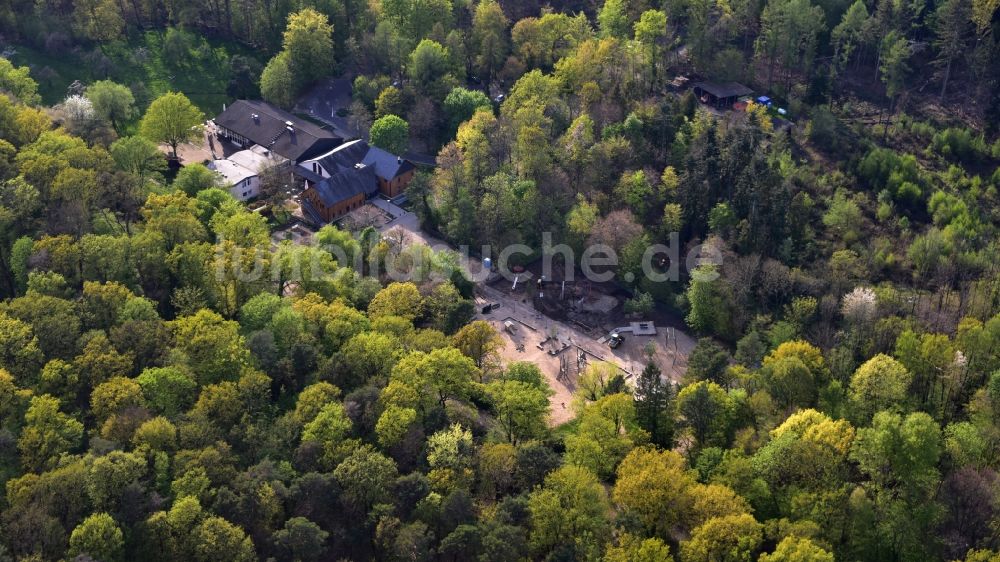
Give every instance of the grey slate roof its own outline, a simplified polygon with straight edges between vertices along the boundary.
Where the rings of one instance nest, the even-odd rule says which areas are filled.
[[[261,100],[236,100],[213,120],[219,126],[229,130],[283,157],[296,162],[316,156],[341,144],[342,139],[334,134],[279,108]],[[292,122],[292,131],[288,131],[286,122]]]
[[[363,163],[370,167],[373,167],[376,175],[385,180],[391,180],[414,168],[413,164],[407,160],[398,157],[380,148],[372,146],[360,139],[348,142],[317,158],[317,160],[329,174],[333,174],[341,170],[352,169],[357,163]]]
[[[322,201],[328,206],[333,205],[362,193],[367,197],[373,195],[378,189],[374,170],[369,166],[362,167],[343,170],[321,181],[313,186]]]
[[[333,175],[338,172],[354,168],[356,164],[361,163],[369,148],[367,143],[361,140],[355,140],[347,142],[324,154],[318,157],[317,160],[329,174]]]
[[[380,148],[372,146],[364,157],[363,161],[366,165],[374,167],[376,175],[381,178],[387,180],[391,180],[408,171],[414,168],[414,165],[409,161],[396,156]]]

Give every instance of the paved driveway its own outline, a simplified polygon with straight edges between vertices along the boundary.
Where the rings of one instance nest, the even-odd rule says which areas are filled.
[[[299,113],[308,114],[333,127],[335,133],[344,138],[360,138],[362,135],[350,125],[346,119],[337,115],[338,110],[348,108],[352,101],[352,80],[348,78],[332,78],[319,83],[299,99],[294,109]]]
[[[328,79],[319,83],[299,99],[294,109],[297,113],[307,114],[331,126],[334,133],[346,139],[366,138],[366,132],[357,130],[351,126],[346,118],[337,115],[338,110],[349,108],[352,102],[352,92],[353,88],[352,79],[348,77]],[[412,151],[401,155],[405,158],[417,164],[428,166],[436,166],[436,156]]]
[[[386,201],[385,203],[395,208],[400,214],[387,211],[393,218],[385,223],[379,230],[384,233],[390,230],[397,229],[403,230],[410,241],[419,242],[432,248],[454,250],[451,245],[429,235],[420,228],[419,219],[415,213],[404,210]],[[481,261],[473,256],[469,256],[469,270],[474,271],[481,271],[482,267]],[[377,200],[385,201],[373,198],[372,202]],[[379,206],[383,210],[387,210]]]
[[[390,215],[393,220],[409,213],[402,208],[387,200],[376,197],[368,201],[373,205]]]

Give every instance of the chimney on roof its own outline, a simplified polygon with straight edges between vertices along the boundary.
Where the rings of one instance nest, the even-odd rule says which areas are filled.
[[[403,160],[401,156],[397,156],[397,164],[401,164]]]

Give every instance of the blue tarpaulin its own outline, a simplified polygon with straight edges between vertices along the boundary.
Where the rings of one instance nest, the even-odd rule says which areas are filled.
[[[766,106],[769,107],[771,106],[771,99],[767,96],[759,96],[756,100],[756,102]]]

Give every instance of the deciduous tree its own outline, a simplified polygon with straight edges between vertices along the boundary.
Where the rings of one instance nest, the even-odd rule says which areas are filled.
[[[263,69],[260,79],[261,94],[264,99],[286,109],[294,105],[297,91],[294,86],[296,81],[290,65],[288,53],[283,51],[273,57]]]
[[[473,16],[472,35],[473,50],[475,54],[475,64],[487,84],[491,84],[495,75],[503,64],[509,51],[509,42],[507,36],[507,29],[509,22],[500,4],[493,0],[482,0],[477,5]]]
[[[731,400],[724,390],[715,383],[708,381],[702,381],[682,388],[677,397],[677,406],[683,425],[691,430],[692,435],[700,446],[716,445],[721,446],[726,444],[727,434],[729,427],[729,411],[731,407]]]
[[[636,448],[627,455],[618,467],[616,483],[612,493],[612,500],[624,510],[638,518],[646,531],[665,539],[669,538],[675,526],[685,523],[693,507],[692,488],[695,484],[694,473],[689,469],[685,460],[675,451],[660,451],[650,448]]]
[[[503,430],[505,440],[516,445],[519,441],[539,436],[544,432],[546,418],[549,408],[548,389],[515,380],[495,380],[488,385],[487,391],[493,401],[497,414],[497,420]]]
[[[143,117],[139,129],[141,134],[149,140],[170,145],[173,158],[177,158],[177,146],[182,143],[195,140],[201,138],[202,134],[204,115],[184,94],[175,92],[168,92],[152,102]]]
[[[701,265],[692,273],[691,281],[686,293],[689,309],[686,321],[694,330],[726,337],[731,327],[730,306],[726,288],[721,280],[717,269],[710,265]]]
[[[29,69],[27,66],[15,67],[11,61],[4,57],[0,62],[0,90],[9,93],[26,105],[38,105],[41,101],[41,96],[37,93],[38,87],[37,83],[30,76]]]
[[[25,418],[25,424],[17,443],[22,463],[26,469],[38,472],[54,466],[54,460],[59,454],[68,452],[78,446],[83,434],[83,424],[69,415],[60,411],[60,400],[48,395],[32,397]]]
[[[835,562],[834,554],[823,549],[810,539],[792,535],[781,539],[773,553],[762,553],[758,560],[762,562]]]
[[[124,545],[124,536],[121,530],[112,517],[106,513],[95,513],[83,520],[73,531],[70,537],[70,544],[68,553],[72,556],[89,556],[96,560],[112,562],[120,559]]]
[[[690,539],[681,543],[681,558],[686,562],[750,562],[763,542],[763,526],[748,514],[743,514],[714,518],[709,520],[693,531]]]
[[[493,110],[489,99],[483,92],[476,90],[469,90],[462,87],[456,87],[451,90],[444,100],[443,107],[452,131],[457,131],[459,126],[471,118],[480,109]]]
[[[369,447],[362,446],[354,450],[334,471],[334,476],[343,488],[348,504],[364,513],[374,504],[387,498],[393,481],[397,475],[397,467],[393,461]]]
[[[290,87],[295,91],[300,91],[305,86],[330,73],[334,64],[333,27],[329,22],[327,16],[311,8],[306,8],[289,15],[286,29],[283,36],[283,52],[287,54],[287,62],[294,81]]]
[[[227,321],[217,314],[204,308],[192,316],[178,318],[171,323],[179,350],[185,354],[187,363],[201,384],[213,383],[223,380],[234,380],[239,374],[241,369],[249,363],[249,353],[245,346],[244,339],[239,333],[239,325],[233,321]]]
[[[858,415],[862,419],[867,419],[875,413],[881,410],[902,408],[908,395],[912,374],[900,363],[887,355],[879,354],[865,362],[856,370],[851,379],[849,394]]]
[[[369,315],[373,320],[383,316],[399,316],[412,321],[421,315],[422,297],[414,284],[408,283],[394,282],[379,291],[369,305],[368,310]]]
[[[541,555],[556,552],[563,552],[574,558],[587,558],[597,555],[608,533],[610,508],[606,493],[594,474],[584,468],[568,465],[557,470],[546,477],[544,485],[530,494],[528,505],[531,515],[531,547]]]
[[[369,135],[370,142],[374,145],[396,155],[401,155],[408,150],[409,142],[409,126],[406,121],[395,115],[390,114],[379,118],[372,124]]]
[[[505,344],[499,333],[486,321],[478,320],[465,325],[453,336],[453,343],[462,353],[474,361],[478,368],[488,370],[495,368],[499,359],[499,352]]]
[[[109,80],[101,80],[93,83],[86,88],[85,96],[92,102],[94,110],[98,117],[111,123],[112,127],[120,134],[123,125],[133,118],[136,112],[134,96],[128,87]]]
[[[321,528],[315,523],[304,517],[293,517],[285,522],[284,527],[272,534],[272,541],[291,559],[307,562],[320,560],[326,550],[326,541],[329,533]]]

